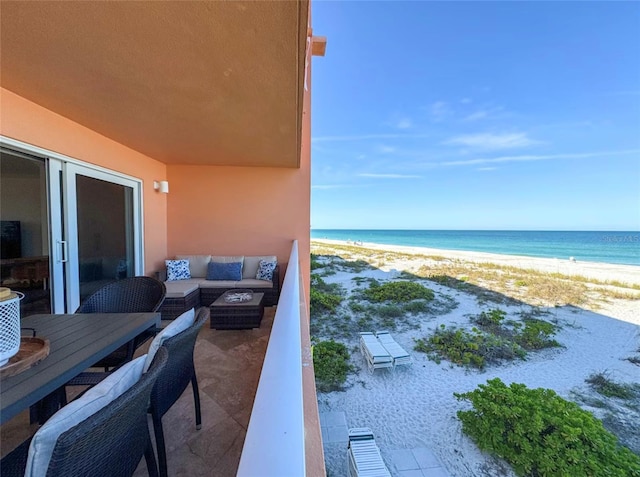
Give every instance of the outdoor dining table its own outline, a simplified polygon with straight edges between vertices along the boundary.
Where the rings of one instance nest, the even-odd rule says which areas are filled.
[[[161,313],[93,313],[91,314],[43,314],[28,316],[21,321],[21,328],[35,328],[36,337],[47,338],[50,343],[50,354],[36,365],[13,376],[0,379],[0,424],[7,421],[63,386],[68,381],[131,340],[149,328],[161,326]]]

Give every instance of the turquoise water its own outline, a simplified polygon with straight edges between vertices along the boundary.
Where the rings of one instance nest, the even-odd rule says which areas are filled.
[[[369,242],[381,244],[434,248],[439,249],[474,251],[523,256],[566,259],[573,257],[578,261],[602,262],[615,264],[640,265],[640,232],[572,231],[481,231],[443,230],[357,230],[311,229],[311,238]]]

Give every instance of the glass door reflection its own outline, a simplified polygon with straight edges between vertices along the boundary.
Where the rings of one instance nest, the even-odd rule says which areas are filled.
[[[135,275],[134,270],[134,241],[133,188],[88,176],[77,174],[75,179],[77,214],[78,276],[80,301],[110,282]]]

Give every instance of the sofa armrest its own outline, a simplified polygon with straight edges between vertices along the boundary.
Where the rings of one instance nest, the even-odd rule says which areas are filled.
[[[156,279],[162,282],[166,282],[167,280],[167,272],[166,268],[164,268],[160,270],[155,272],[154,275]]]

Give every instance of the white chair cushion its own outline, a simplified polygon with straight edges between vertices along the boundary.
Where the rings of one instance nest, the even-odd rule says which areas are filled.
[[[166,340],[176,335],[190,327],[195,322],[195,310],[192,308],[184,313],[174,320],[157,335],[154,338],[149,348],[144,365],[144,372],[147,372],[150,367],[155,355],[158,350]]]
[[[142,376],[145,359],[144,355],[122,366],[97,385],[90,389],[80,398],[66,405],[52,416],[35,434],[31,442],[28,454],[25,477],[41,477],[45,475],[57,440],[60,435],[100,410],[117,398],[134,385]]]
[[[277,257],[273,255],[269,256],[245,256],[244,259],[243,274],[243,278],[248,278],[255,279],[258,271],[259,264],[261,260],[275,262],[277,262]]]
[[[208,264],[211,260],[211,255],[176,255],[176,259],[188,260],[191,277],[196,278],[202,278],[206,277],[207,273],[207,268]]]

